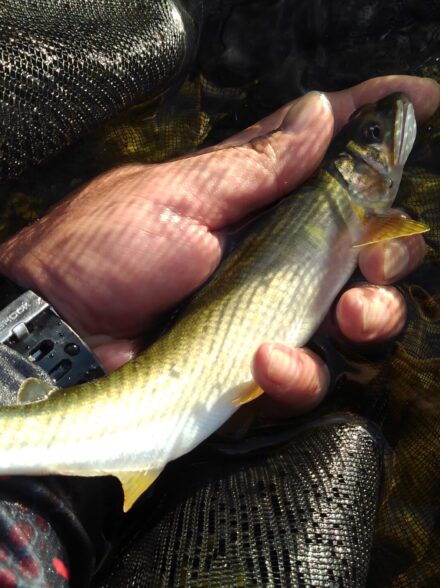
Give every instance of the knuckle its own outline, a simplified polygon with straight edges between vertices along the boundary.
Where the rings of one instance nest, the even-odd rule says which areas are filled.
[[[273,133],[264,136],[253,138],[247,145],[247,149],[250,157],[254,159],[258,165],[271,174],[275,174],[277,166],[278,155],[274,145]]]

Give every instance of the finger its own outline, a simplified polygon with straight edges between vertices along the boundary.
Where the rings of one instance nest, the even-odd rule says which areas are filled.
[[[393,75],[371,79],[347,90],[327,94],[332,106],[336,122],[335,127],[336,132],[345,125],[352,112],[364,104],[375,102],[389,94],[397,91],[406,93],[413,104],[417,120],[422,122],[431,116],[439,106],[440,100],[440,87],[433,79],[410,76],[399,76]]]
[[[171,194],[169,206],[181,215],[193,218],[215,230],[232,223],[289,192],[308,177],[320,162],[332,136],[334,127],[338,129],[344,124],[355,109],[367,102],[372,102],[394,91],[404,91],[414,103],[417,117],[421,120],[433,113],[440,101],[440,88],[433,80],[406,76],[388,76],[370,80],[347,90],[328,94],[328,100],[321,94],[313,92],[283,107],[268,117],[222,144],[220,148],[168,163],[154,173],[161,188],[156,192]],[[186,198],[181,198],[182,191],[186,194]]]
[[[107,372],[111,372],[119,368],[126,363],[130,361],[140,353],[141,349],[140,342],[134,339],[118,339],[108,336],[88,336],[84,338],[104,368]]]
[[[333,117],[330,104],[323,94],[312,92],[299,100],[290,108],[284,117],[280,127],[240,145],[221,149],[174,161],[156,168],[154,193],[168,195],[170,208],[182,216],[194,219],[214,230],[220,229],[239,220],[254,210],[285,194],[308,177],[320,162],[327,148],[333,133]]]
[[[94,352],[97,357],[107,372],[112,372],[119,368],[136,357],[137,353],[137,349],[132,344],[130,340],[121,340],[121,341],[101,346],[95,349]]]
[[[330,379],[329,372],[323,361],[314,353],[305,349],[293,349],[278,343],[261,345],[255,354],[252,368],[254,377],[259,386],[264,389],[267,395],[281,407],[281,412],[288,408],[288,414],[306,411],[317,405],[322,399],[328,387]]]
[[[361,251],[359,257],[359,267],[365,278],[370,282],[377,284],[388,284],[400,279],[415,269],[423,260],[426,250],[426,245],[423,237],[419,235],[409,237],[394,239],[390,241],[378,243],[364,248]]]
[[[398,334],[405,324],[406,318],[406,305],[403,297],[396,288],[380,286],[367,285],[352,288],[343,293],[336,306],[336,319],[338,327],[344,336],[354,342],[363,343],[388,339]]]
[[[339,92],[325,93],[331,104],[335,121],[335,133],[347,122],[353,112],[362,105],[376,101],[392,92],[399,91],[406,93],[414,105],[416,117],[421,122],[431,116],[439,105],[440,95],[439,85],[432,79],[409,76],[398,76],[394,75],[375,78],[348,89]],[[276,111],[253,125],[220,143],[219,147],[239,145],[270,132],[280,126],[289,109],[299,101],[295,100],[283,106]]]

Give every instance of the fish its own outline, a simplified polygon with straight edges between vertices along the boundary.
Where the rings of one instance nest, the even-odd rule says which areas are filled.
[[[159,475],[167,463],[190,451],[218,429],[244,403],[251,401],[263,392],[252,379],[251,364],[255,349],[263,342],[280,341],[298,348],[305,345],[317,329],[340,291],[355,269],[360,248],[365,244],[427,231],[425,224],[389,212],[398,190],[403,168],[414,142],[417,129],[413,106],[405,94],[394,93],[373,104],[360,107],[332,142],[317,172],[302,186],[256,217],[234,238],[235,244],[212,277],[183,307],[170,327],[137,357],[116,371],[96,380],[66,389],[53,388],[34,378],[24,382],[20,391],[20,404],[0,408],[0,474],[115,476],[121,481],[124,494],[124,511],[128,510]]]

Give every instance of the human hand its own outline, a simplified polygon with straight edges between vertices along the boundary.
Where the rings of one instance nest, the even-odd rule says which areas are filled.
[[[407,93],[414,104],[418,119],[423,120],[433,113],[440,100],[440,90],[434,82],[425,79],[393,76],[369,81],[346,91],[330,94],[327,100],[315,92],[283,108],[214,149],[160,165],[133,165],[111,171],[83,186],[76,194],[60,203],[43,218],[0,247],[0,269],[13,280],[37,291],[89,342],[108,369],[114,369],[134,356],[138,350],[137,338],[156,323],[163,314],[201,284],[217,266],[222,252],[222,229],[289,192],[307,178],[318,165],[334,132],[341,127],[356,108],[398,90]],[[328,372],[322,361],[309,350],[290,349],[279,343],[266,343],[256,351],[253,368],[256,380],[285,412],[286,404],[292,410],[305,410],[320,401],[328,385]],[[395,289],[363,286],[346,291],[337,304],[335,314],[341,333],[355,342],[372,341],[394,336],[405,323],[405,303]],[[410,271],[423,259],[424,243],[422,237],[412,237],[365,248],[360,255],[360,268],[370,282],[386,285]]]

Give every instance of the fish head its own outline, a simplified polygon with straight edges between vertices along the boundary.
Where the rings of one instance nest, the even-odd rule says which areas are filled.
[[[416,134],[416,123],[413,105],[404,93],[393,93],[374,104],[365,105],[354,112],[345,128],[335,139],[329,152],[329,166],[332,172],[348,191],[354,207],[360,216],[367,216],[384,213],[391,206],[396,196],[402,175],[403,167],[413,146]]]

